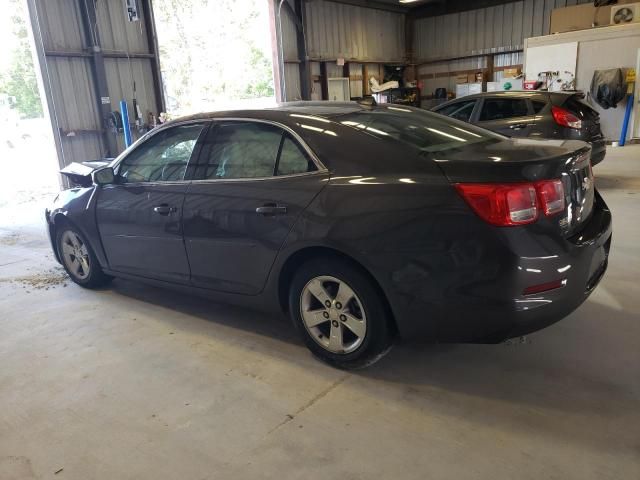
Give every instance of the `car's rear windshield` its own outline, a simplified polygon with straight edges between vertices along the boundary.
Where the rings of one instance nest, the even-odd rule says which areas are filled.
[[[463,147],[474,144],[500,141],[506,138],[487,130],[428,111],[411,108],[387,106],[383,106],[370,110],[364,110],[332,118],[343,124],[376,136],[389,137],[426,152],[442,152]]]

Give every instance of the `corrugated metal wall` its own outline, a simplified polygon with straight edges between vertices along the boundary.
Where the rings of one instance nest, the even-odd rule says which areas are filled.
[[[305,33],[308,56],[314,60],[333,60],[343,58],[349,61],[376,62],[402,62],[405,58],[405,19],[404,14],[343,4],[322,0],[309,0],[306,5],[306,18]]]
[[[590,0],[522,0],[501,5],[458,13],[420,19],[416,21],[414,29],[414,43],[415,59],[417,63],[439,59],[486,53],[492,53],[523,48],[525,38],[549,34],[550,17],[552,9],[583,3],[590,3]]]
[[[47,105],[52,121],[61,166],[104,157],[109,145],[112,156],[123,149],[122,134],[113,134],[107,145],[103,136],[101,116],[97,102],[92,65],[79,6],[77,0],[29,0],[28,4],[41,71],[43,86],[48,98]],[[95,3],[96,8],[97,28],[104,53],[111,56],[104,59],[111,111],[119,111],[119,101],[124,98],[128,101],[130,114],[133,118],[133,85],[135,81],[137,101],[146,120],[147,111],[157,115],[158,101],[154,87],[154,77],[151,58],[128,58],[127,55],[150,54],[153,50],[148,44],[144,21],[130,22],[126,19],[122,0],[103,0]]]

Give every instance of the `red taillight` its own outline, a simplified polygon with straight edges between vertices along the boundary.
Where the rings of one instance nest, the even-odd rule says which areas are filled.
[[[537,219],[538,214],[535,189],[532,184],[457,184],[456,187],[458,191],[477,214],[487,222],[499,226],[520,225],[530,223]]]
[[[499,184],[480,184],[474,183],[458,184],[454,185],[460,194],[475,212],[484,220],[493,225],[500,226],[514,226],[532,223],[537,220],[539,211],[548,216],[554,215],[564,210],[565,205],[563,183],[559,180],[546,180],[533,183]]]
[[[570,128],[579,129],[582,127],[582,121],[575,115],[569,111],[560,107],[552,106],[551,112],[554,119],[557,124],[566,127]]]
[[[542,284],[530,286],[524,289],[523,295],[530,295],[544,292],[556,289],[563,287],[566,283],[566,279],[558,280]]]
[[[555,180],[548,180],[537,182],[535,186],[542,210],[546,216],[552,216],[565,210],[565,200],[563,184],[561,180],[557,179]]]

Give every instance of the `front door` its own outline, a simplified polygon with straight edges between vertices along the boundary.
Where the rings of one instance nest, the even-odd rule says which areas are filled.
[[[184,208],[184,237],[194,285],[221,291],[245,294],[257,294],[262,290],[277,254],[298,216],[325,185],[328,174],[318,169],[310,154],[293,135],[274,125],[248,121],[226,121],[210,129],[202,148],[195,176],[187,191]]]
[[[526,137],[530,136],[535,126],[535,117],[526,99],[522,98],[503,96],[498,97],[489,97],[484,99],[478,117],[477,124],[482,127],[502,134],[511,137]]]
[[[185,177],[187,166],[195,147],[198,138],[204,127],[203,122],[176,126],[160,131],[141,144],[125,157],[116,167],[116,183],[98,189],[96,211],[98,227],[110,269],[116,271],[173,282],[188,283],[190,272],[183,241],[182,222],[182,211],[187,184]]]

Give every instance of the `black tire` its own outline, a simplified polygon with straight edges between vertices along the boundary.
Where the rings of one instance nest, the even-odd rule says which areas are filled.
[[[56,247],[63,267],[73,282],[85,288],[92,289],[98,288],[106,285],[114,278],[105,274],[102,269],[91,246],[82,233],[74,226],[68,222],[64,222],[56,228]],[[75,236],[79,242],[79,245],[85,249],[86,255],[83,254],[84,260],[88,266],[88,272],[78,273],[78,271],[70,267],[74,262],[70,260],[65,254],[64,242],[70,247],[74,247],[66,241],[69,239],[68,234]]]
[[[318,358],[335,367],[342,369],[354,369],[363,368],[374,363],[387,353],[392,345],[395,331],[389,309],[379,290],[370,277],[358,267],[347,261],[336,258],[316,258],[306,262],[297,270],[292,279],[289,292],[289,312],[295,326],[309,350]],[[336,317],[343,318],[335,308],[336,294],[328,296],[333,299],[332,310],[324,308],[331,319],[314,328],[308,328],[303,319],[302,308],[320,312],[324,307],[317,302],[317,297],[313,296],[311,301],[316,303],[315,307],[308,306],[309,293],[311,282],[325,280],[329,283],[322,284],[330,288],[333,282],[325,277],[332,277],[341,282],[333,284],[338,288],[343,282],[355,295],[355,307],[358,311],[359,317],[363,317],[366,330],[361,340],[343,324],[338,321]],[[340,341],[339,346],[343,344],[343,335],[351,335],[357,339],[351,343],[358,345],[351,351],[347,350],[340,353],[329,350],[330,346],[322,346],[320,341],[330,342],[332,324],[339,329]]]

